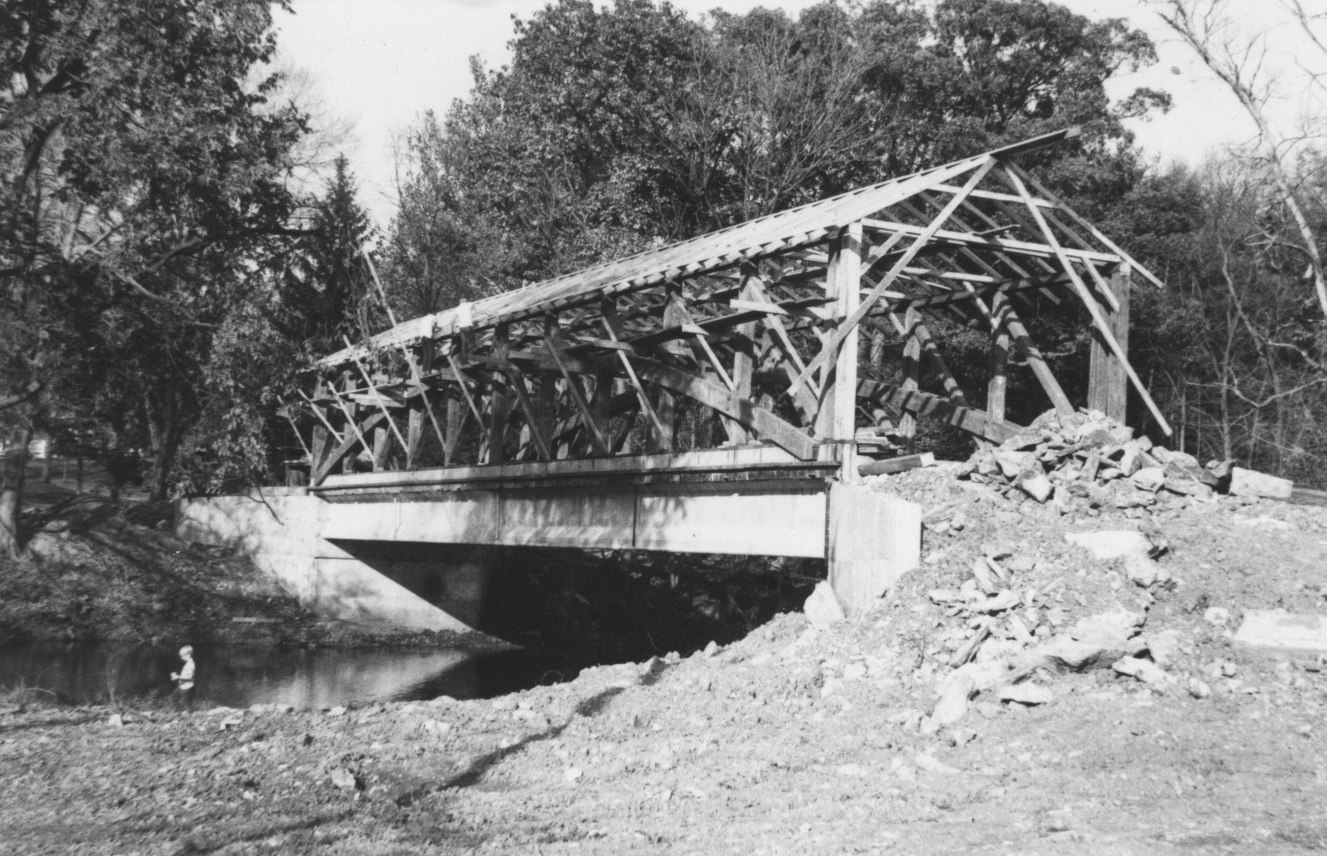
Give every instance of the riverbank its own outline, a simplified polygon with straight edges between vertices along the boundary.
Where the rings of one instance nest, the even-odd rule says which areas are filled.
[[[802,612],[781,614],[735,642],[692,654],[584,670],[575,680],[484,701],[373,704],[347,710],[221,709],[187,715],[133,709],[0,709],[0,848],[11,853],[169,854],[622,853],[1298,853],[1327,848],[1327,753],[1323,750],[1327,665],[1309,656],[1272,656],[1234,643],[1235,630],[1249,610],[1325,611],[1327,511],[1262,500],[1161,496],[1150,506],[1083,505],[1054,508],[935,469],[880,479],[875,486],[925,503],[924,563],[870,613],[852,620],[811,622]],[[1106,532],[1115,543],[1145,539],[1146,553],[1101,559],[1067,536]]]

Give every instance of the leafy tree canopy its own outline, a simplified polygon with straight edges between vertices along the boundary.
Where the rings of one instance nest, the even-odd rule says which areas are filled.
[[[902,0],[877,0],[853,7],[823,2],[795,18],[762,8],[741,16],[716,11],[704,24],[690,20],[666,3],[625,0],[600,8],[587,0],[562,0],[517,23],[511,65],[491,72],[476,64],[474,90],[439,122],[430,116],[407,139],[407,177],[387,256],[406,278],[423,274],[418,263],[438,240],[468,269],[430,267],[431,288],[455,288],[457,297],[472,293],[477,282],[499,290],[662,242],[671,241],[1071,124],[1086,130],[1077,147],[1047,154],[1057,184],[1091,200],[1118,200],[1139,175],[1122,118],[1167,106],[1167,96],[1143,89],[1112,105],[1104,86],[1115,72],[1155,61],[1148,37],[1117,20],[1093,21],[1041,0],[942,0],[934,6]]]
[[[116,431],[141,431],[157,453],[160,494],[175,447],[210,395],[203,382],[214,332],[254,295],[259,273],[280,250],[295,203],[285,184],[290,149],[307,129],[299,111],[267,101],[279,79],[263,70],[275,49],[270,3],[260,0],[14,0],[0,7],[0,340],[0,391],[41,383],[47,393],[36,405],[8,415],[21,429],[72,413]]]

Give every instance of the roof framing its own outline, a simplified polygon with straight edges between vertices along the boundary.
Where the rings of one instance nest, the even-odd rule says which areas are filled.
[[[1118,407],[1123,408],[1123,377],[1128,378],[1164,432],[1170,428],[1126,358],[1128,282],[1132,273],[1160,287],[1160,280],[1013,162],[1019,156],[1076,137],[1070,128],[504,293],[404,322],[318,361],[318,385],[310,398],[323,439],[312,468],[323,475],[358,448],[379,467],[417,466],[429,426],[447,465],[617,456],[629,451],[682,452],[720,445],[766,442],[805,462],[856,441],[865,415],[876,405],[904,418],[938,415],[984,439],[1000,439],[1017,429],[1004,419],[1004,381],[1011,351],[1023,357],[1054,407],[1064,410],[1069,402],[1018,315],[1034,299],[1082,304],[1090,321],[1099,358],[1119,370]],[[944,361],[926,316],[989,330],[993,347],[986,411],[974,410]],[[860,341],[877,350],[903,346],[896,374],[873,357],[859,385]],[[683,399],[709,414],[682,419]],[[835,386],[857,391],[833,404]]]

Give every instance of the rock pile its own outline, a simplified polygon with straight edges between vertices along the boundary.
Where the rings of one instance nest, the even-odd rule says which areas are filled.
[[[1082,411],[1067,416],[1049,410],[1022,432],[997,447],[977,451],[959,476],[996,487],[1007,496],[1017,491],[1039,503],[1053,502],[1066,509],[1076,504],[1095,508],[1149,508],[1171,497],[1186,497],[1209,502],[1229,488],[1233,468],[1231,462],[1210,462],[1204,467],[1191,455],[1155,445],[1145,436],[1133,437],[1133,430],[1097,412]]]

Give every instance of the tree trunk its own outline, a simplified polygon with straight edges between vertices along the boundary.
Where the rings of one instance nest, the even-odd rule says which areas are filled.
[[[22,428],[9,431],[0,474],[0,553],[16,559],[22,550],[19,528],[19,511],[21,507],[29,443],[31,434],[30,429]]]
[[[175,455],[180,445],[182,433],[176,426],[170,426],[164,429],[159,447],[154,450],[155,456],[153,471],[153,480],[149,499],[153,501],[163,501],[168,498],[172,469]]]

